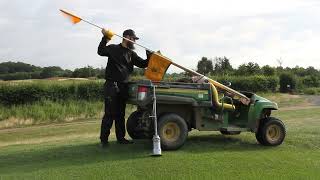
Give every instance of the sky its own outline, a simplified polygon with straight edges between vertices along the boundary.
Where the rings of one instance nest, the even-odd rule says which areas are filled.
[[[225,56],[229,58],[233,67],[237,67],[242,63],[255,62],[262,66],[266,65],[278,66],[280,60],[285,68],[298,66],[305,67],[312,66],[320,70],[320,1],[316,0],[219,0],[185,0],[181,1],[165,0],[158,1],[152,0],[63,0],[34,0],[30,1],[18,0],[0,0],[0,62],[11,61],[19,61],[43,67],[48,66],[59,66],[65,69],[74,69],[86,66],[105,67],[108,59],[97,54],[97,47],[102,36],[100,29],[89,25],[83,22],[73,25],[60,13],[59,9],[67,10],[87,20],[120,34],[126,29],[133,29],[140,38],[137,42],[154,50],[160,50],[162,54],[168,57],[177,63],[191,69],[196,69],[197,63],[203,56],[210,58]],[[136,46],[136,52],[145,59],[145,50]],[[120,44],[121,39],[114,37],[110,43]],[[169,72],[181,72],[178,68],[169,67]]]

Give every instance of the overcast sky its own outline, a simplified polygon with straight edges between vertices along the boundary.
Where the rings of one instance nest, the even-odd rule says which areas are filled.
[[[278,66],[277,59],[281,59],[284,66],[293,67],[297,65],[304,67],[313,66],[320,70],[320,0],[314,0],[209,0],[185,0],[181,1],[167,0],[156,1],[152,0],[90,0],[34,0],[30,1],[20,0],[0,0],[0,62],[9,61],[20,61],[40,66],[59,66],[65,69],[72,69],[86,66],[101,67],[106,66],[107,58],[98,56],[96,52],[98,44],[102,36],[100,30],[82,22],[73,26],[59,11],[60,8],[74,13],[83,18],[110,29],[119,34],[128,28],[134,29],[140,38],[138,42],[154,50],[161,50],[162,54],[170,58],[177,63],[195,70],[198,60],[203,56],[211,58],[218,56],[226,56],[231,60],[231,64],[235,67],[243,63],[256,62],[261,66],[265,65]],[[145,52],[138,46],[136,50],[141,57],[145,57]],[[110,43],[120,43],[120,38],[114,38]],[[171,73],[177,69],[170,68]]]

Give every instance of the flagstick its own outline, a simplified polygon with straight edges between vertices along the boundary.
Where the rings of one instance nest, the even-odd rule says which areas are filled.
[[[73,14],[61,9],[60,10],[61,12],[71,17],[79,19],[78,23],[79,22],[82,21],[86,22],[86,23],[96,27],[100,29],[105,29],[103,28],[102,27],[88,21],[79,17],[80,16],[73,15]],[[132,43],[137,45],[151,52],[155,52],[150,49],[131,40],[127,38],[121,36],[117,34],[113,34],[115,35],[130,42],[132,42]]]
[[[103,28],[97,25],[83,19],[80,19],[85,22],[98,28],[103,29]]]
[[[116,36],[120,38],[124,39],[133,43],[151,52],[155,52],[154,51],[148,48],[133,41],[129,39],[124,37],[117,34],[113,34]],[[103,28],[86,20],[82,19],[81,20],[83,21],[98,28],[103,29]]]
[[[117,34],[113,34],[115,35],[126,40],[131,42],[147,50],[151,52],[155,52],[154,51],[148,48],[133,41],[129,39],[124,37]]]

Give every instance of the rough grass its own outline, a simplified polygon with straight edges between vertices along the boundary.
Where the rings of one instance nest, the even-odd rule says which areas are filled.
[[[302,96],[300,95],[295,95],[280,93],[264,93],[260,92],[262,93],[257,93],[258,95],[266,98],[277,103],[280,108],[283,107],[300,106],[306,105],[308,104],[308,100]]]
[[[104,106],[102,101],[93,101],[77,100],[79,101],[72,100],[68,100],[63,102],[59,101],[55,102],[51,101],[42,101],[27,105],[28,104],[22,105],[6,106],[0,105],[0,129],[22,127],[33,125],[45,124],[60,123],[76,121],[80,121],[94,118],[99,119],[103,116],[103,112]],[[131,105],[127,105],[127,116],[136,108]]]
[[[33,104],[28,105],[0,106],[0,129],[7,128],[17,127],[21,127],[29,125],[40,124],[48,124],[52,123],[73,121],[75,120],[93,118],[100,118],[103,110],[103,103],[100,101],[74,101],[68,100],[70,101],[59,102],[45,101],[37,102]]]
[[[272,115],[283,120],[287,127],[287,136],[284,143],[277,147],[265,147],[257,144],[253,133],[243,133],[237,136],[223,136],[216,132],[204,132],[192,131],[189,135],[187,142],[182,148],[176,151],[164,151],[162,157],[155,158],[149,156],[152,149],[152,143],[147,140],[140,140],[131,145],[122,145],[116,144],[114,134],[111,134],[111,145],[103,150],[99,145],[98,137],[100,124],[100,119],[93,119],[89,121],[74,122],[61,124],[4,130],[0,130],[0,179],[140,179],[258,179],[318,179],[320,175],[320,121],[320,106],[308,109],[280,110]]]

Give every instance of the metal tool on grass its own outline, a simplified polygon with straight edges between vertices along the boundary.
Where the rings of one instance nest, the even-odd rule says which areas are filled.
[[[154,120],[154,130],[155,134],[153,136],[153,152],[152,156],[161,156],[161,149],[160,136],[158,135],[157,122],[156,104],[156,95],[155,93],[156,87],[157,86],[153,85],[153,115],[151,116]]]

